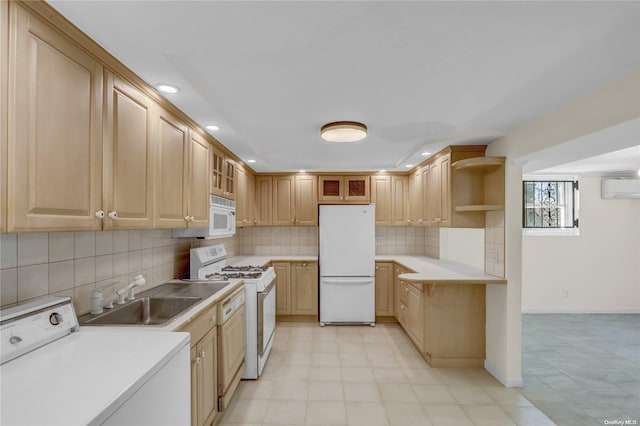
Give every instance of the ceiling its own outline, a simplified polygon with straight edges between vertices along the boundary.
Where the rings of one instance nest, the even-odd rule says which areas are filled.
[[[640,145],[588,158],[570,162],[560,165],[539,170],[531,174],[544,175],[564,175],[587,176],[630,176],[637,177],[640,170]]]
[[[423,161],[422,151],[434,152],[449,144],[488,143],[521,125],[640,68],[640,2],[477,2],[371,1],[54,1],[48,2],[152,86],[161,82],[177,85],[182,91],[166,97],[202,126],[217,124],[221,129],[211,134],[244,160],[255,159],[251,167],[260,172],[295,171],[343,171],[406,170],[405,165]],[[362,121],[370,130],[363,142],[336,145],[322,140],[318,132],[324,123],[345,120]]]

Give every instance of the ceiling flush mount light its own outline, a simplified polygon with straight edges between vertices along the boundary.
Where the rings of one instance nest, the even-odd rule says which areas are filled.
[[[326,124],[321,128],[321,137],[326,140],[332,142],[355,142],[367,137],[367,127],[362,123],[350,121],[340,121]]]
[[[159,91],[163,93],[172,94],[178,93],[179,92],[179,88],[168,84],[161,83],[154,86]]]
[[[216,131],[220,130],[220,127],[215,125],[207,125],[206,127],[207,129],[212,131]]]

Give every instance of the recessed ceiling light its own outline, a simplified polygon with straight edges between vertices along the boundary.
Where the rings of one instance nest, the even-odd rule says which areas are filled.
[[[220,130],[220,127],[215,125],[207,125],[206,127],[207,129],[212,131],[216,131]]]
[[[411,168],[415,166],[412,164],[406,164],[405,167],[407,168]]]
[[[306,170],[302,169],[298,171],[301,173],[306,173]]]
[[[378,171],[381,173],[384,173],[388,170],[382,169]]]
[[[638,173],[637,171],[638,176],[640,176],[640,169],[638,169]]]
[[[163,93],[172,94],[179,92],[179,88],[175,86],[167,84],[162,83],[155,85],[155,86],[157,90]]]
[[[252,159],[247,160],[248,163],[256,163],[256,160]]]
[[[339,122],[334,122],[326,124],[321,128],[321,137],[326,140],[332,142],[355,142],[367,137],[367,127],[362,123],[350,121],[341,121]]]
[[[421,153],[422,156],[428,156],[432,154],[429,152],[425,152],[427,151]]]

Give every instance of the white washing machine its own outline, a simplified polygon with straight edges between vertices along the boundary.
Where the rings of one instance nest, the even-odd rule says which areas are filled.
[[[88,327],[79,328],[73,307],[69,297],[52,297],[0,311],[0,329],[1,367],[0,424],[8,426],[138,425],[166,425],[190,425],[190,374],[188,333],[164,333],[135,329]]]

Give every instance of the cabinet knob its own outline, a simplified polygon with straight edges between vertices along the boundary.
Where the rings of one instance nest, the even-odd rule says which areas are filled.
[[[301,220],[297,219],[296,218],[295,223],[299,223],[300,221]]]
[[[377,266],[376,265],[375,270],[379,270],[379,267]]]
[[[114,220],[117,219],[118,216],[116,211],[112,211],[108,213],[108,217]]]
[[[203,350],[200,355],[202,358],[205,358],[206,354],[205,350],[204,352]]]
[[[346,200],[348,200],[349,197],[347,196],[343,198]]]
[[[97,218],[102,219],[106,216],[105,215],[104,211],[100,210],[96,212],[95,215]]]
[[[255,218],[253,221],[254,224],[257,224],[257,220]]]
[[[185,216],[184,219],[186,222],[189,222],[189,216]]]
[[[307,263],[302,263],[302,266],[305,267],[307,266]]]

